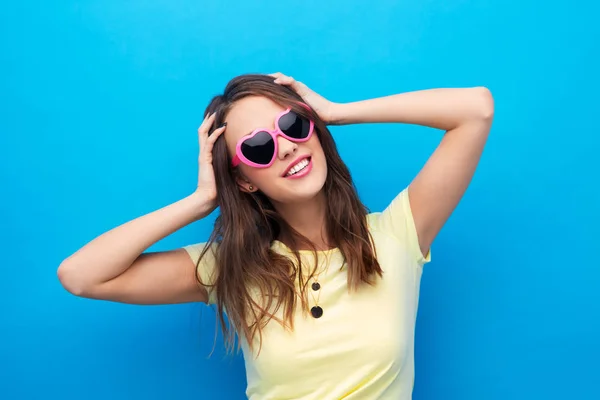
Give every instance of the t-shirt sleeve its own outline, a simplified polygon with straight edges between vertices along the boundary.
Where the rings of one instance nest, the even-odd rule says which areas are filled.
[[[408,194],[408,187],[395,197],[385,210],[379,216],[379,226],[380,230],[393,236],[399,241],[404,244],[409,251],[421,266],[431,261],[431,249],[425,257],[420,248],[417,231],[414,221]]]
[[[212,286],[216,280],[216,262],[215,253],[216,249],[214,244],[204,255],[198,265],[198,260],[202,252],[207,245],[207,243],[199,243],[195,244],[189,245],[183,247],[197,267],[196,273],[201,283],[207,291],[208,295],[208,304],[216,304],[216,291],[214,286]]]

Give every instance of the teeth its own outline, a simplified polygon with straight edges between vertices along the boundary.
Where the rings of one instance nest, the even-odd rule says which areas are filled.
[[[307,166],[308,166],[309,162],[307,158],[305,158],[289,170],[286,176],[290,176],[295,174],[302,170]]]

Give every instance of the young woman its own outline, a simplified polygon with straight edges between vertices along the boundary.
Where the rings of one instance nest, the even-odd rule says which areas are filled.
[[[411,399],[414,376],[414,332],[422,267],[430,260],[430,245],[468,187],[490,131],[494,105],[490,92],[484,88],[427,90],[344,104],[332,103],[292,78],[279,73],[270,75],[246,75],[237,77],[210,103],[198,132],[200,145],[198,186],[193,193],[181,200],[108,231],[65,259],[57,271],[64,288],[77,296],[138,304],[200,302],[215,303],[230,346],[237,332],[244,355],[248,380],[247,395],[250,399]],[[382,212],[368,213],[358,196],[347,168],[341,159],[327,125],[390,122],[425,125],[446,131],[442,141],[418,175]],[[145,252],[151,245],[184,226],[204,217],[219,205],[220,213],[209,241],[166,252]],[[228,332],[224,322],[225,312],[234,329]],[[393,152],[381,141],[382,153]]]

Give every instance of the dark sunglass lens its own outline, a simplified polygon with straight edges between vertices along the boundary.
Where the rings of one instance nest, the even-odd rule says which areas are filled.
[[[262,130],[252,137],[247,139],[242,143],[241,148],[242,154],[249,160],[255,163],[266,165],[272,160],[274,153],[274,142],[270,134]]]
[[[303,139],[307,137],[309,133],[310,127],[310,122],[305,118],[291,111],[288,113],[283,115],[279,120],[279,127],[282,132],[288,136],[298,139]]]

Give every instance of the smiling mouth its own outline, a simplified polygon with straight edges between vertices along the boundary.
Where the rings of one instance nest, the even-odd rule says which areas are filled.
[[[284,176],[285,177],[290,177],[302,172],[303,171],[309,166],[311,158],[310,157],[306,157],[299,162],[291,168],[290,169]]]

